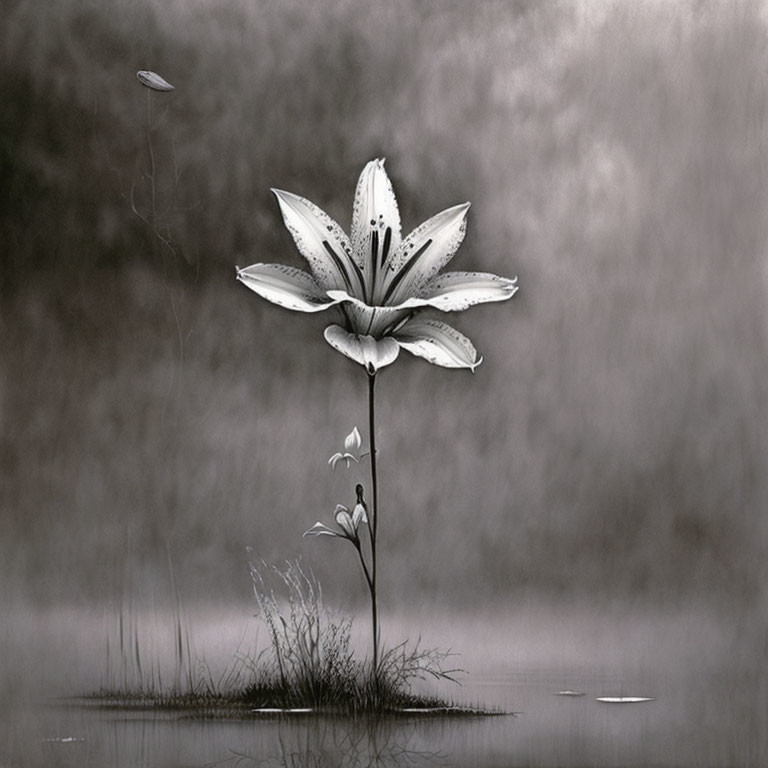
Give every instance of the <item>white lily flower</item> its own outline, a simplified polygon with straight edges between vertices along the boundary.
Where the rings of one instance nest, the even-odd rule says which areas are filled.
[[[469,202],[455,206],[433,216],[402,240],[399,210],[382,158],[368,163],[361,174],[355,194],[351,238],[326,213],[305,198],[273,188],[285,223],[311,272],[275,264],[258,263],[237,271],[237,278],[257,294],[274,303],[294,311],[316,312],[339,306],[344,322],[327,326],[324,336],[333,348],[364,366],[370,374],[395,361],[401,348],[442,367],[475,369],[481,361],[471,341],[443,321],[421,319],[416,314],[430,307],[442,311],[461,311],[475,304],[508,300],[517,292],[517,280],[479,272],[451,272],[439,274],[454,255],[464,238]]]
[[[352,462],[359,463],[359,457],[355,454],[358,454],[362,443],[361,435],[356,425],[346,437],[344,443],[344,453],[337,452],[329,459],[329,463],[334,470],[338,461],[344,461],[348,470]]]
[[[334,515],[334,519],[339,527],[340,531],[335,531],[322,523],[318,522],[303,534],[303,536],[313,535],[314,536],[327,535],[347,539],[359,547],[359,537],[357,531],[361,522],[367,523],[367,519],[364,508],[358,503],[352,513],[344,505],[337,505]]]

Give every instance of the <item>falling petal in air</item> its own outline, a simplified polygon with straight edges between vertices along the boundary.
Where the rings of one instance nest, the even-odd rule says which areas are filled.
[[[155,91],[166,92],[175,90],[175,87],[169,83],[163,78],[155,72],[143,70],[141,70],[136,73],[137,78],[141,84],[150,89]]]

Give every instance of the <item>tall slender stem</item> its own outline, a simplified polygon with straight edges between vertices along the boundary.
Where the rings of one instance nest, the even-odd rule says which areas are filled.
[[[370,573],[369,571],[359,543],[357,543],[356,547],[362,567],[363,573],[370,591],[373,595],[372,588],[373,590],[372,583]]]
[[[376,585],[377,575],[377,555],[376,551],[378,518],[379,517],[378,498],[377,463],[375,432],[375,372],[368,372],[370,456],[371,466],[372,500],[371,513],[373,522],[369,529],[371,537],[371,595],[372,617],[373,665],[374,680],[378,680],[378,664],[379,634]]]
[[[154,152],[152,142],[152,93],[151,89],[147,89],[147,140],[150,163],[151,202],[151,226],[154,232],[156,228],[156,196],[155,173],[156,173]]]

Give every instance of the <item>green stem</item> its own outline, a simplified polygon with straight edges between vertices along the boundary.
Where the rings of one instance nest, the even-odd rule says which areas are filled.
[[[372,621],[373,663],[374,680],[378,680],[378,666],[379,634],[376,587],[377,579],[377,552],[376,548],[378,519],[379,514],[378,501],[377,460],[375,434],[375,372],[368,372],[369,389],[369,422],[372,498],[371,513],[373,522],[369,529],[371,537],[371,589]]]

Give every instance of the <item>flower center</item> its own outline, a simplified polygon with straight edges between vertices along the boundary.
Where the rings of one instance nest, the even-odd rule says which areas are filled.
[[[392,299],[397,288],[416,262],[432,243],[432,239],[428,239],[423,245],[412,254],[390,282],[381,303],[385,304]]]
[[[345,268],[345,262],[350,265],[357,280],[358,284],[363,300],[367,301],[365,294],[365,283],[361,272],[358,266],[352,258],[342,260],[336,252],[328,240],[323,240],[322,245],[331,257],[338,271],[341,275],[351,295],[357,295],[358,293],[352,279],[352,274]]]
[[[382,271],[388,257],[391,246],[392,236],[392,231],[391,227],[386,227],[383,238],[381,243],[378,229],[373,227],[371,234],[371,265],[370,288],[371,303],[378,302],[379,297],[377,289],[378,278]],[[371,226],[375,227],[375,221],[371,221]]]

